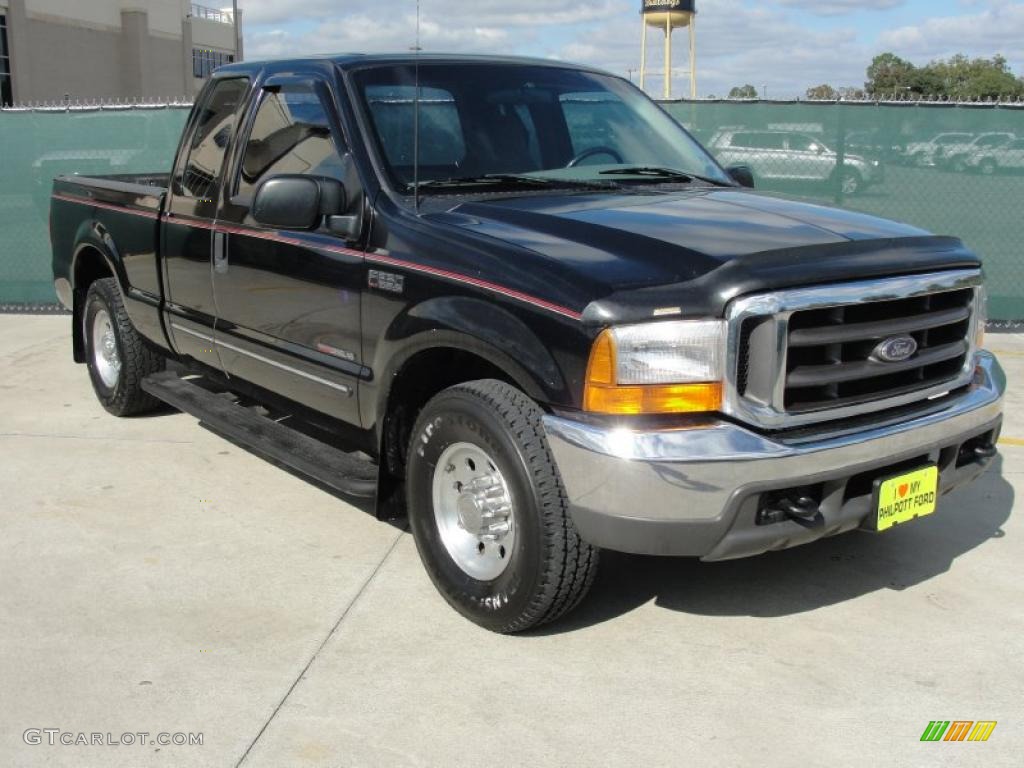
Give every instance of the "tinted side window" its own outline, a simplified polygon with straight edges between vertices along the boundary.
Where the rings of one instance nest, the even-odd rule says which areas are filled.
[[[767,149],[785,149],[784,143],[785,139],[784,134],[772,133],[767,133],[763,134],[758,134],[756,140],[759,147]]]
[[[789,149],[796,151],[818,151],[820,148],[820,144],[809,136],[798,134],[791,134],[788,139]]]
[[[1006,143],[1007,137],[1000,135],[994,135],[980,138],[976,141],[976,145],[980,147],[996,147]]]
[[[238,194],[253,194],[262,181],[271,176],[283,174],[305,174],[330,177],[343,181],[344,173],[342,159],[334,142],[326,110],[320,98],[310,85],[266,92],[255,117],[243,158],[238,187]]]
[[[218,188],[225,154],[233,133],[238,109],[245,96],[248,86],[248,80],[243,78],[220,80],[208,90],[198,110],[198,117],[188,150],[187,160],[177,179],[175,192],[180,195],[200,199],[213,199]]]

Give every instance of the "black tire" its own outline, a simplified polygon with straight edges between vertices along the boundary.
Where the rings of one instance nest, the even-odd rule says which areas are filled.
[[[995,175],[998,169],[997,163],[991,159],[984,159],[979,166],[979,170],[982,175],[990,176]]]
[[[117,283],[112,277],[94,281],[88,289],[83,314],[83,331],[88,369],[96,396],[107,411],[116,416],[130,416],[152,411],[161,405],[160,401],[141,389],[141,382],[146,376],[166,369],[166,358],[147,344],[132,325],[125,309]],[[97,313],[105,310],[110,318],[120,363],[120,370],[113,386],[107,386],[97,368],[92,329]]]
[[[439,592],[461,614],[486,629],[502,633],[520,632],[559,618],[578,605],[594,582],[599,552],[580,538],[568,513],[566,495],[541,427],[542,409],[521,391],[498,380],[481,380],[453,386],[434,397],[421,412],[411,436],[406,472],[409,521],[421,560]],[[516,534],[506,570],[490,581],[475,580],[456,563],[441,539],[433,503],[433,476],[440,456],[448,446],[465,441],[479,446],[491,456],[507,482],[514,511]]]

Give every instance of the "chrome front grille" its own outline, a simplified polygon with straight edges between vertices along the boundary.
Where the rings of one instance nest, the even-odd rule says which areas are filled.
[[[772,430],[877,411],[929,398],[967,384],[973,375],[977,314],[981,277],[976,269],[947,272],[777,292],[738,300],[729,307],[729,378],[726,385],[725,411],[743,420]],[[886,361],[878,357],[879,345],[898,337],[912,337],[917,350],[907,359]]]

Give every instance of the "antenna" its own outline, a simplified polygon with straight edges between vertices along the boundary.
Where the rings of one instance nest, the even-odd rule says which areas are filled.
[[[416,38],[414,55],[415,59],[414,127],[414,145],[413,149],[414,157],[413,181],[414,189],[414,213],[419,214],[420,197],[419,182],[419,153],[420,133],[419,129],[420,107],[420,93],[419,58],[421,49],[420,42],[420,0],[416,0]]]

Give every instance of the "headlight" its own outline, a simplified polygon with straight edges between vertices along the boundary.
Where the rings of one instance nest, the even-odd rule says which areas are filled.
[[[610,328],[601,333],[593,346],[588,367],[584,396],[584,408],[591,412],[611,414],[656,414],[715,411],[721,406],[725,351],[726,326],[723,320],[703,321],[670,321]]]

